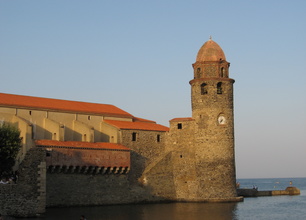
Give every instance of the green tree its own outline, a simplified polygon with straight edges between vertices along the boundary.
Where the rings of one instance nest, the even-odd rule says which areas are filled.
[[[15,127],[9,124],[5,123],[3,123],[0,127],[0,174],[10,172],[15,163],[15,160],[19,151],[21,147],[22,139],[22,137],[20,137],[20,131]]]

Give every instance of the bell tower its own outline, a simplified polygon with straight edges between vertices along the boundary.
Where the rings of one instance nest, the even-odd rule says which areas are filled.
[[[169,131],[166,137],[165,151],[151,164],[147,167],[141,179],[146,185],[151,193],[159,198],[164,198],[175,201],[200,202],[218,202],[241,201],[241,197],[237,197],[236,188],[235,160],[234,149],[234,127],[233,104],[233,88],[234,80],[229,77],[229,62],[227,62],[223,51],[217,43],[210,39],[201,47],[196,57],[196,61],[193,65],[194,73],[194,78],[190,81],[191,89],[192,117],[183,117],[171,119]]]
[[[233,103],[233,86],[234,80],[229,77],[229,69],[230,63],[226,61],[226,58],[223,51],[219,45],[210,38],[200,49],[197,55],[196,61],[193,65],[194,73],[194,79],[190,81],[191,88],[192,116],[195,121],[194,126],[194,140],[195,160],[199,185],[199,189],[206,189],[197,193],[200,198],[225,198],[236,197],[236,183],[235,166],[234,143],[234,126]]]

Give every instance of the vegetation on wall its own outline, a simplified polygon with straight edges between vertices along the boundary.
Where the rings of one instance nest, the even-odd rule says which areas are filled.
[[[20,131],[15,127],[9,124],[5,123],[3,123],[0,127],[0,174],[4,174],[6,173],[8,174],[12,169],[15,163],[15,160],[19,151],[21,147],[22,137],[20,137]]]

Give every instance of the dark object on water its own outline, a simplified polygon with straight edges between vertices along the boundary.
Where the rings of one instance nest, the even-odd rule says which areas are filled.
[[[249,197],[267,196],[285,195],[300,195],[300,190],[296,187],[290,187],[292,186],[288,187],[284,190],[279,190],[263,191],[259,191],[255,189],[237,189],[237,192],[238,196]]]

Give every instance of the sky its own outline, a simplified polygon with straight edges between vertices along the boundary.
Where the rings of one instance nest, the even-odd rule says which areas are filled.
[[[15,1],[0,0],[0,63],[1,83],[0,92],[5,93],[108,104],[112,104],[138,117],[153,120],[168,127],[171,118],[191,116],[191,102],[189,81],[193,78],[192,65],[200,48],[210,37],[220,45],[230,63],[230,77],[235,79],[234,95],[236,170],[238,178],[306,177],[306,67],[306,0],[217,0],[190,0],[118,1],[96,0],[87,1],[73,0],[61,0],[43,1],[39,0]]]

